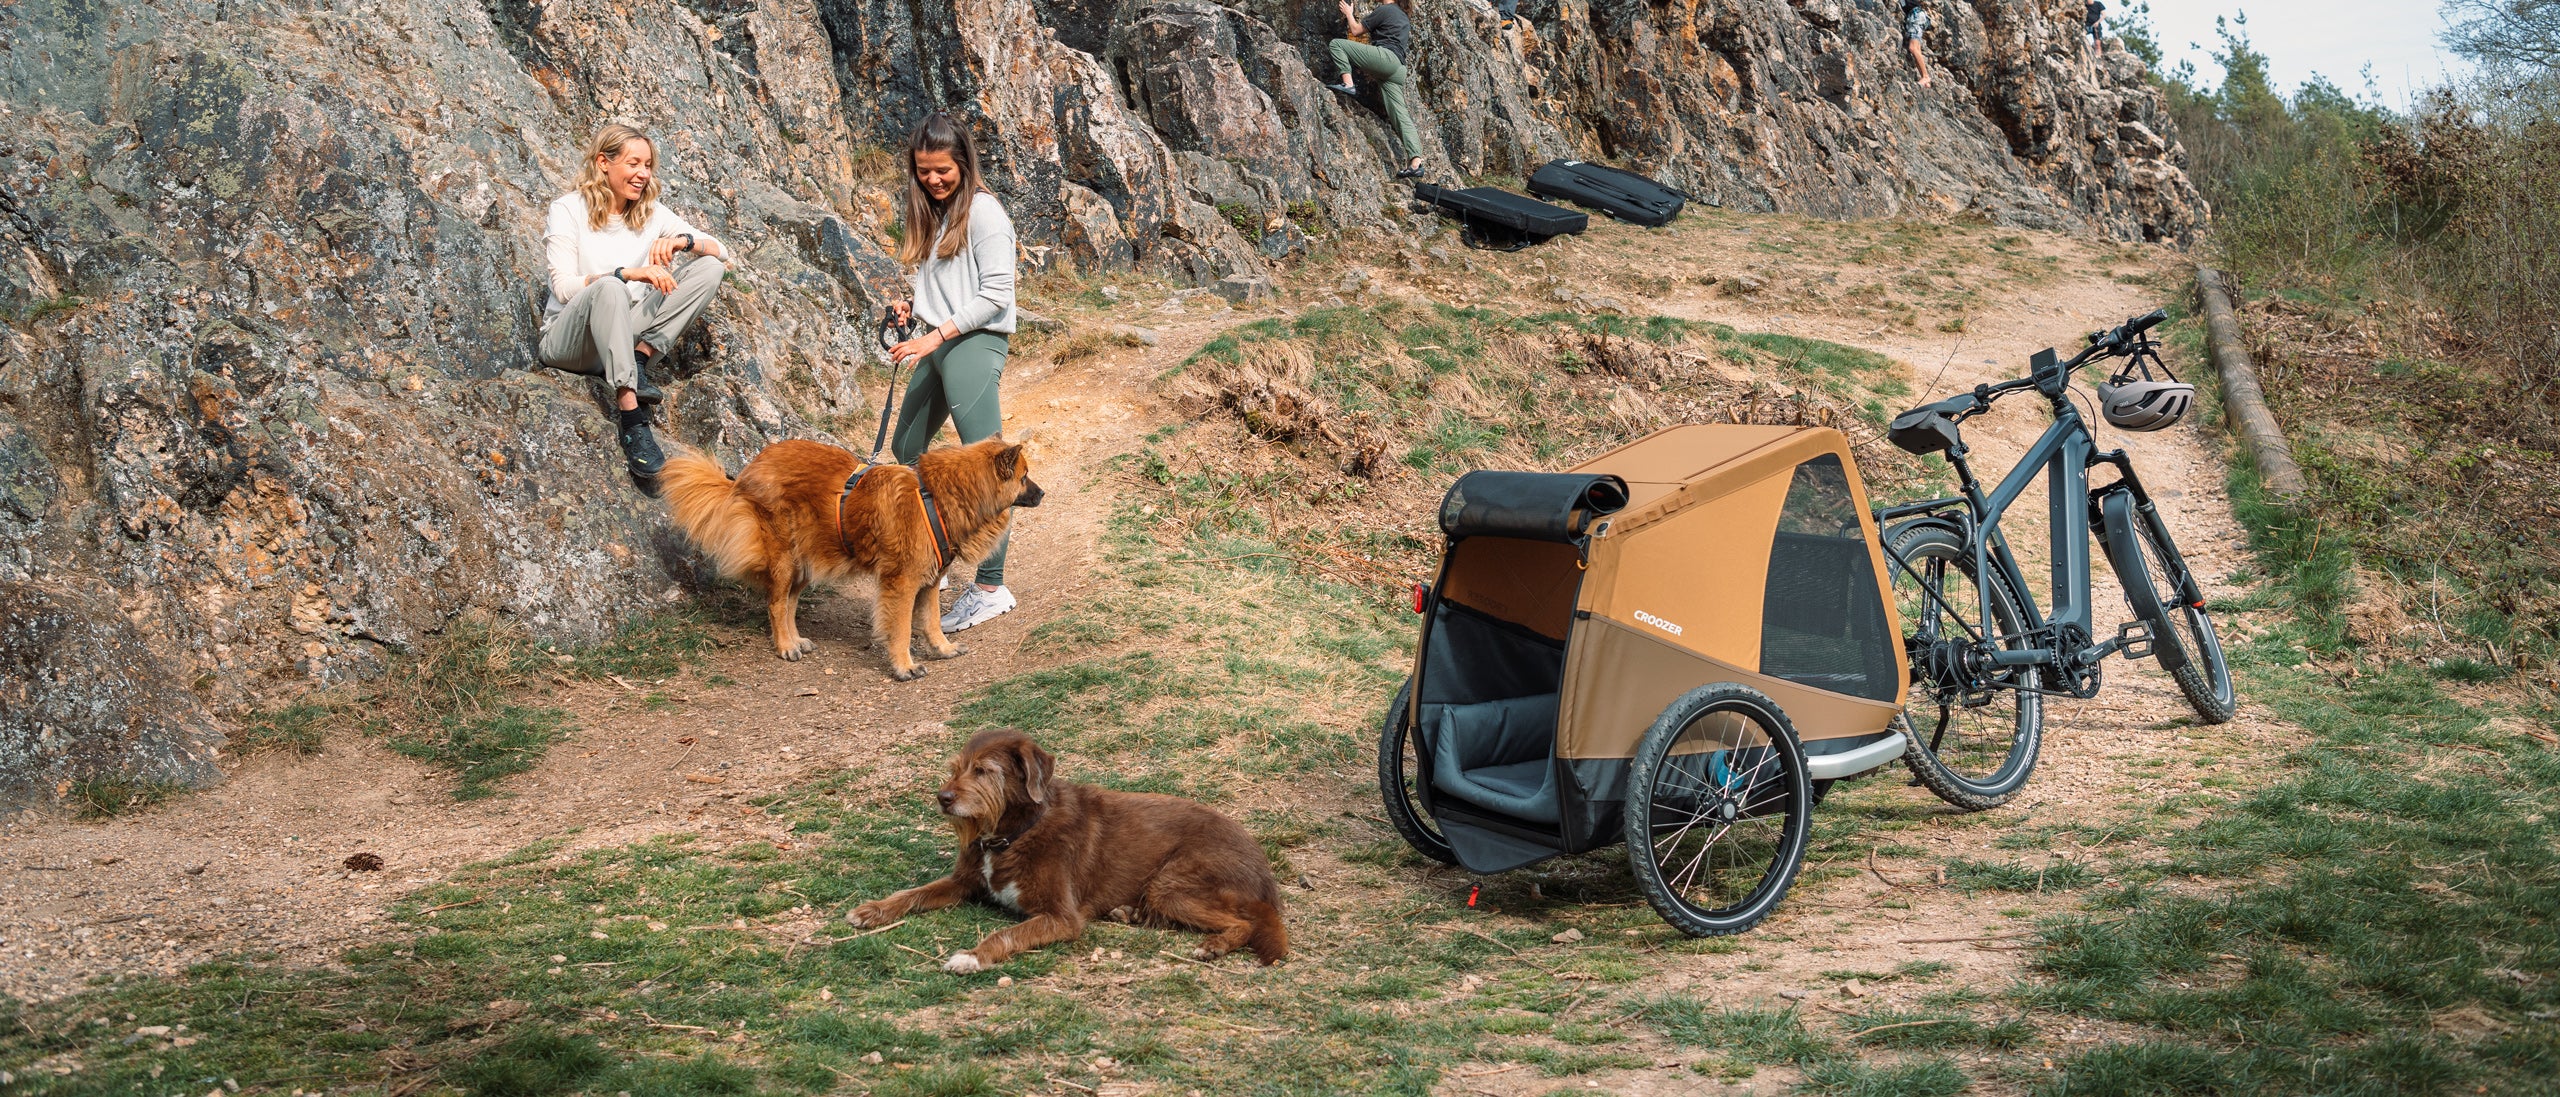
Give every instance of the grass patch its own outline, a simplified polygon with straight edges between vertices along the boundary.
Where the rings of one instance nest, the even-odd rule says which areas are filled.
[[[381,738],[394,751],[452,772],[459,800],[496,796],[503,778],[529,770],[572,727],[566,711],[537,703],[543,680],[551,675],[588,680],[662,681],[699,662],[711,643],[707,618],[701,611],[683,611],[639,618],[600,643],[563,649],[536,644],[503,618],[470,615],[455,619],[442,634],[395,658],[378,678],[359,687],[318,695],[246,717],[233,737],[241,753],[273,750],[305,755],[320,752],[331,733],[351,731]]]
[[[120,776],[79,778],[71,782],[65,800],[79,818],[94,820],[110,818],[152,807],[183,790],[181,786],[164,782],[141,780]]]
[[[2470,677],[2358,650],[2346,617],[2359,558],[2344,538],[2318,536],[2316,519],[2270,503],[2245,468],[2233,475],[2234,499],[2267,577],[2254,601],[2277,611],[2274,626],[2231,649],[2235,679],[2245,696],[2308,733],[2310,742],[2281,759],[2276,777],[2186,829],[2158,837],[2166,852],[2137,875],[2217,883],[2209,892],[2130,885],[2101,893],[2091,905],[2106,914],[2049,920],[2024,1000],[2046,1009],[2140,1026],[2155,1036],[2062,1059],[2043,1092],[2057,1094],[2278,1093],[2546,1092],[2560,1049],[2544,1019],[2560,1006],[2560,886],[2560,755],[2512,727],[2553,727],[2553,714],[2520,694],[2453,697],[2441,683]],[[2316,668],[2314,652],[2364,669],[2351,679]]]

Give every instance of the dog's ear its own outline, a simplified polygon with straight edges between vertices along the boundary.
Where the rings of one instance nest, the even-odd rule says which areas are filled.
[[[1026,738],[1018,741],[1016,750],[1028,798],[1034,804],[1045,803],[1053,766],[1053,758],[1035,743]]]
[[[993,463],[995,472],[1000,480],[1012,480],[1019,476],[1022,471],[1024,448],[1021,444],[1007,444],[997,452]]]

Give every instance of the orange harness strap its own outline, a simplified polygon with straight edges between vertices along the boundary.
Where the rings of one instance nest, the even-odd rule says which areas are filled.
[[[924,489],[919,471],[916,487],[937,552],[937,573],[948,567],[953,557],[953,551],[933,493]],[[846,535],[844,517],[846,501],[867,474],[879,465],[866,462],[849,475],[839,496],[838,509],[839,541],[850,555],[852,548]]]

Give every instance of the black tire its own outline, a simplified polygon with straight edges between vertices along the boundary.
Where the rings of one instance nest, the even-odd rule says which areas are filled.
[[[2154,658],[2165,667],[2204,725],[2227,723],[2236,713],[2236,695],[2226,658],[2207,612],[2202,606],[2185,604],[2179,593],[2192,585],[2182,558],[2174,568],[2167,563],[2171,557],[2150,522],[2144,521],[2128,498],[2107,507],[2103,513],[2110,524],[2122,519],[2140,535],[2132,543],[2109,539],[2110,546],[2122,544],[2113,555],[2131,552],[2135,560],[2111,560],[2132,611],[2152,627]]]
[[[1718,683],[1693,689],[1666,708],[1643,738],[1631,763],[1625,815],[1626,844],[1633,872],[1646,899],[1668,923],[1690,936],[1722,936],[1746,931],[1767,916],[1783,898],[1799,871],[1809,836],[1813,795],[1798,737],[1781,709],[1765,695],[1738,684]],[[1739,740],[1725,737],[1738,729],[1725,715],[1745,722]]]
[[[1911,739],[1902,759],[1922,785],[1951,805],[1969,812],[1995,808],[2015,797],[2031,777],[2040,752],[2042,695],[2002,686],[2042,687],[2042,668],[2017,668],[1985,682],[1939,680],[1924,652],[1943,637],[1977,635],[2009,638],[2002,646],[2018,647],[2024,626],[2019,596],[1995,570],[1991,587],[1991,628],[1978,620],[1982,603],[1971,550],[1956,533],[1938,525],[1905,526],[1888,534],[1887,547],[1911,569],[1891,565],[1895,601],[1905,632],[1911,679],[1901,728]],[[1940,599],[1927,598],[1913,572],[1938,586]],[[1977,701],[1987,692],[1988,701],[1967,707],[1968,694]]]
[[[1396,696],[1383,721],[1379,747],[1378,780],[1385,814],[1398,833],[1417,853],[1444,864],[1457,865],[1455,851],[1426,815],[1418,798],[1419,760],[1407,734],[1412,684],[1409,678]]]

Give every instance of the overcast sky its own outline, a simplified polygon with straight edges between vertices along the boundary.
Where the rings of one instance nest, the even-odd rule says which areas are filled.
[[[2469,63],[2442,48],[2438,36],[2444,25],[2435,0],[2150,0],[2152,23],[2171,67],[2183,58],[2194,61],[2202,84],[2218,84],[2222,73],[2209,55],[2220,47],[2214,32],[2215,17],[2247,12],[2247,35],[2269,60],[2278,90],[2288,94],[2316,71],[2351,94],[2364,95],[2363,67],[2370,62],[2375,86],[2386,105],[2405,107],[2412,92],[2445,82],[2448,75],[2468,73]],[[2133,0],[2109,0],[2111,15],[2122,12]]]

